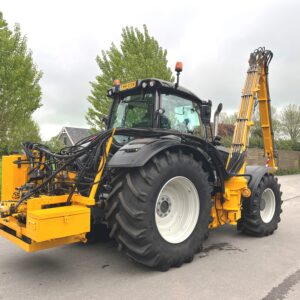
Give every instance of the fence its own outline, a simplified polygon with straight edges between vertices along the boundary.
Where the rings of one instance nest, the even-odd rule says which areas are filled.
[[[282,169],[300,169],[300,151],[284,150],[279,150],[278,152],[277,163],[279,168]],[[266,163],[266,159],[263,157],[264,151],[263,153],[263,149],[249,149],[248,152],[248,164],[251,165],[263,165]]]

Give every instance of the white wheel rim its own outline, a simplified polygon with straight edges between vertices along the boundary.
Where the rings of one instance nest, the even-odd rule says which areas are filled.
[[[268,188],[264,190],[261,197],[260,206],[260,214],[261,218],[264,223],[268,223],[272,220],[275,213],[276,205],[276,199],[273,190],[269,188]]]
[[[158,196],[155,207],[155,221],[158,230],[163,239],[170,243],[176,244],[184,241],[191,235],[197,223],[199,217],[200,209],[199,195],[195,186],[188,178],[180,176],[176,176],[165,183]]]

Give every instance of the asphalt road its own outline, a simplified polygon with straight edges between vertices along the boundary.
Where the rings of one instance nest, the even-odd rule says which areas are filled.
[[[113,242],[93,245],[72,245],[31,254],[26,254],[4,239],[0,239],[0,299],[155,299],[289,299],[300,300],[300,194],[299,189],[300,175],[280,177],[284,197],[282,221],[278,230],[274,235],[264,238],[251,238],[238,233],[234,227],[224,227],[211,231],[210,238],[206,241],[204,251],[194,257],[194,261],[179,268],[163,273],[148,269],[127,259],[124,255],[118,252]]]

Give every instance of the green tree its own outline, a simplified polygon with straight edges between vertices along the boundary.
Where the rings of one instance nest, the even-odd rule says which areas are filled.
[[[279,137],[280,131],[280,120],[276,107],[272,106],[271,107],[271,113],[272,129],[274,134],[274,138],[277,139]],[[254,123],[252,134],[262,138],[261,122],[260,119],[259,109],[258,107],[255,111],[253,119]]]
[[[262,148],[264,147],[263,140],[261,124],[259,110],[258,106],[254,113],[253,119],[254,123],[254,125],[251,131],[250,143],[250,147],[255,148]],[[277,112],[277,111],[276,107],[272,106],[271,107],[271,114],[272,128],[274,136],[274,140],[276,141],[279,137],[280,133],[280,118]]]
[[[289,137],[292,141],[296,142],[300,140],[300,106],[295,104],[289,104],[283,108],[283,110],[281,114],[281,128],[283,133]]]
[[[11,127],[10,132],[7,139],[7,152],[10,152],[16,150],[20,150],[21,148],[21,142],[29,141],[40,142],[41,142],[39,127],[37,123],[30,117],[27,118],[23,120],[22,126],[19,126],[19,124],[15,124],[17,125]]]
[[[97,56],[96,60],[101,72],[91,84],[92,87],[91,94],[88,99],[92,106],[88,110],[86,117],[88,122],[92,127],[101,129],[105,126],[102,121],[102,117],[108,114],[111,103],[110,99],[106,97],[107,91],[112,85],[113,82],[116,78],[123,82],[151,77],[155,77],[169,81],[173,81],[172,73],[171,69],[167,66],[167,50],[163,49],[153,37],[149,35],[146,25],[144,25],[142,33],[138,28],[128,27],[122,28],[122,38],[119,49],[113,42],[108,51],[103,51]]]
[[[219,118],[219,123],[224,124],[229,124],[234,125],[236,121],[238,114],[237,112],[233,113],[234,114],[229,114],[226,112],[221,112]]]
[[[4,19],[0,11],[0,109],[0,150],[10,150],[20,144],[23,139],[29,137],[28,134],[35,138],[39,139],[39,131],[37,125],[31,118],[33,112],[41,106],[41,90],[39,82],[42,75],[33,62],[31,51],[27,49],[27,42],[26,37],[21,34],[19,25],[15,25],[14,30],[9,30],[8,25]]]
[[[51,151],[58,152],[63,148],[66,146],[59,140],[58,140],[57,136],[52,137],[49,141],[44,142],[45,145],[49,147]]]

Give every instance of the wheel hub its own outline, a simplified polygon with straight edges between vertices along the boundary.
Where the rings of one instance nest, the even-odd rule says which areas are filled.
[[[265,209],[266,203],[264,199],[262,198],[261,197],[260,204],[260,210],[263,211]]]
[[[157,202],[157,206],[156,208],[157,214],[161,217],[166,217],[171,211],[171,203],[170,198],[166,196],[162,196]]]
[[[276,200],[275,195],[272,189],[270,188],[266,188],[263,192],[260,201],[260,214],[261,218],[264,223],[268,223],[271,222],[274,216],[276,208]]]

